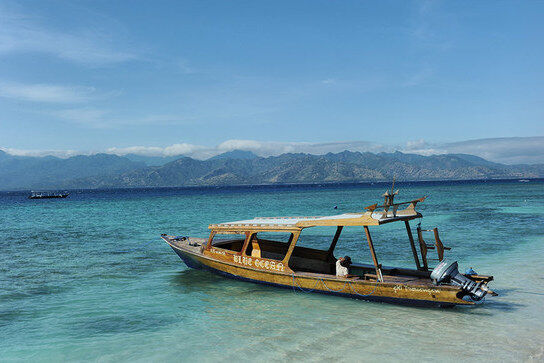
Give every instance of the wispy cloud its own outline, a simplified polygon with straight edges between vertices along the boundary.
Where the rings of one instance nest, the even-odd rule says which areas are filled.
[[[116,128],[139,125],[160,124],[171,124],[188,123],[180,117],[175,115],[155,114],[135,117],[119,116],[114,112],[110,110],[92,107],[83,107],[77,108],[64,109],[50,112],[50,114],[67,122],[91,128]]]
[[[409,145],[404,151],[424,154],[464,153],[479,156],[488,160],[508,164],[514,164],[527,163],[531,164],[538,163],[544,163],[544,136],[537,136],[535,137],[517,137],[495,138],[470,140],[450,143],[440,144],[427,143],[423,141],[413,145]]]
[[[29,156],[34,157],[53,156],[61,158],[66,158],[79,155],[88,155],[97,153],[95,152],[88,152],[73,150],[43,150],[29,149],[7,148],[1,148],[0,146],[0,150],[1,150],[11,155],[16,156]]]
[[[430,66],[425,66],[420,69],[420,70],[409,75],[401,82],[401,86],[404,87],[411,87],[418,86],[428,81],[428,79],[433,75],[433,71]]]
[[[178,70],[183,74],[193,74],[197,73],[197,70],[192,66],[191,66],[187,60],[184,59],[179,61],[176,64]]]
[[[109,111],[93,108],[87,107],[85,108],[80,108],[66,109],[53,112],[53,116],[54,115],[63,119],[67,121],[88,126],[102,128],[108,125],[106,117]]]
[[[413,22],[413,26],[411,30],[411,34],[414,40],[416,40],[419,45],[441,51],[445,51],[451,49],[453,45],[451,38],[445,38],[444,33],[445,23],[451,27],[455,22],[453,18],[440,11],[442,3],[441,1],[424,0],[416,3],[416,13]]]
[[[335,84],[337,82],[336,79],[332,78],[327,78],[329,79],[325,79],[321,81],[321,83],[326,85],[329,84]]]
[[[67,86],[63,85],[41,84],[26,84],[10,82],[0,82],[0,96],[13,99],[38,102],[57,103],[73,103],[82,102],[88,100],[95,91],[94,87]]]
[[[57,31],[37,23],[34,18],[21,14],[11,12],[4,7],[0,7],[0,16],[0,55],[6,55],[16,53],[45,53],[63,59],[83,64],[95,66],[129,61],[137,58],[136,53],[130,50],[120,49],[115,42],[111,33],[104,29],[87,29],[75,30],[69,33]]]

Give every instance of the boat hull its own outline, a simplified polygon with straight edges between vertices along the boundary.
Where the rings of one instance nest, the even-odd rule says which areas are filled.
[[[36,194],[32,193],[28,198],[29,199],[50,199],[67,198],[69,194],[69,193],[49,194]]]
[[[171,246],[174,251],[187,266],[194,269],[204,269],[206,266],[200,262],[191,254],[187,252],[185,252],[171,245]]]
[[[296,291],[310,292],[369,301],[391,303],[404,305],[428,307],[451,307],[457,305],[471,305],[472,303],[461,299],[456,296],[458,290],[453,288],[446,289],[422,287],[412,287],[391,283],[382,283],[344,279],[340,279],[333,276],[329,278],[307,276],[295,273],[272,273],[268,271],[260,271],[214,259],[197,252],[193,249],[189,249],[174,245],[165,239],[170,246],[189,268],[202,269],[227,278],[276,287],[292,289]]]

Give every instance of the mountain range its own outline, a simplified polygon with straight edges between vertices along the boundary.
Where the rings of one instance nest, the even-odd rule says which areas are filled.
[[[0,150],[0,190],[14,190],[38,188],[49,189],[65,188],[71,185],[71,180],[90,177],[99,178],[137,170],[147,166],[142,162],[131,161],[127,158],[109,154],[97,154],[88,156],[80,155],[64,159],[51,156],[40,157],[20,156],[13,156]]]
[[[81,155],[63,159],[50,156],[43,157],[13,156],[0,150],[0,190],[136,187],[207,186],[265,184],[308,183],[330,183],[380,181],[390,181],[394,176],[399,180],[448,180],[538,178],[544,177],[544,164],[524,165],[508,165],[491,162],[476,156],[464,154],[449,154],[425,156],[398,152],[388,153],[352,152],[348,151],[318,155],[299,153],[288,153],[277,156],[260,157],[248,151],[235,150],[204,160],[198,160],[187,157],[179,157],[175,160],[157,158],[149,160],[143,158],[120,156],[108,154]]]

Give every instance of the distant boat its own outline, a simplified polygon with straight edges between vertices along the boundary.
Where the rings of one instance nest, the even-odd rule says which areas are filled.
[[[31,191],[31,195],[27,198],[32,199],[41,199],[60,198],[66,198],[69,194],[68,192],[64,192],[44,191]]]
[[[517,181],[522,182],[526,182],[524,183],[529,182],[531,181],[527,179],[526,179],[521,179]]]

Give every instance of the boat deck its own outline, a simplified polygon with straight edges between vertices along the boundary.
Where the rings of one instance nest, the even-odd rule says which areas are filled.
[[[207,244],[207,238],[197,238],[191,237],[181,238],[173,236],[162,236],[169,244],[175,247],[198,254],[201,253],[202,246]],[[395,275],[388,275],[384,273],[383,277],[385,282],[390,283],[396,283],[411,286],[434,286],[430,278],[426,277]],[[365,281],[376,281],[376,275],[371,273],[365,273],[348,279],[330,274],[309,272],[296,271],[296,276],[321,279],[349,280],[354,282]],[[358,264],[355,266],[371,269],[374,267],[370,265],[362,265]]]
[[[389,283],[396,283],[405,285],[416,286],[421,286],[436,287],[429,278],[425,278],[414,276],[395,276],[383,275],[384,282]],[[324,274],[305,272],[297,272],[296,275],[301,277],[320,278],[346,280],[344,277],[338,277],[334,275],[328,274]],[[376,281],[376,274],[365,274],[362,276],[352,277],[347,279],[354,282],[363,281]]]
[[[203,238],[185,237],[180,237],[164,235],[162,237],[166,242],[175,247],[195,253],[201,253],[202,246],[207,244],[207,239]]]

